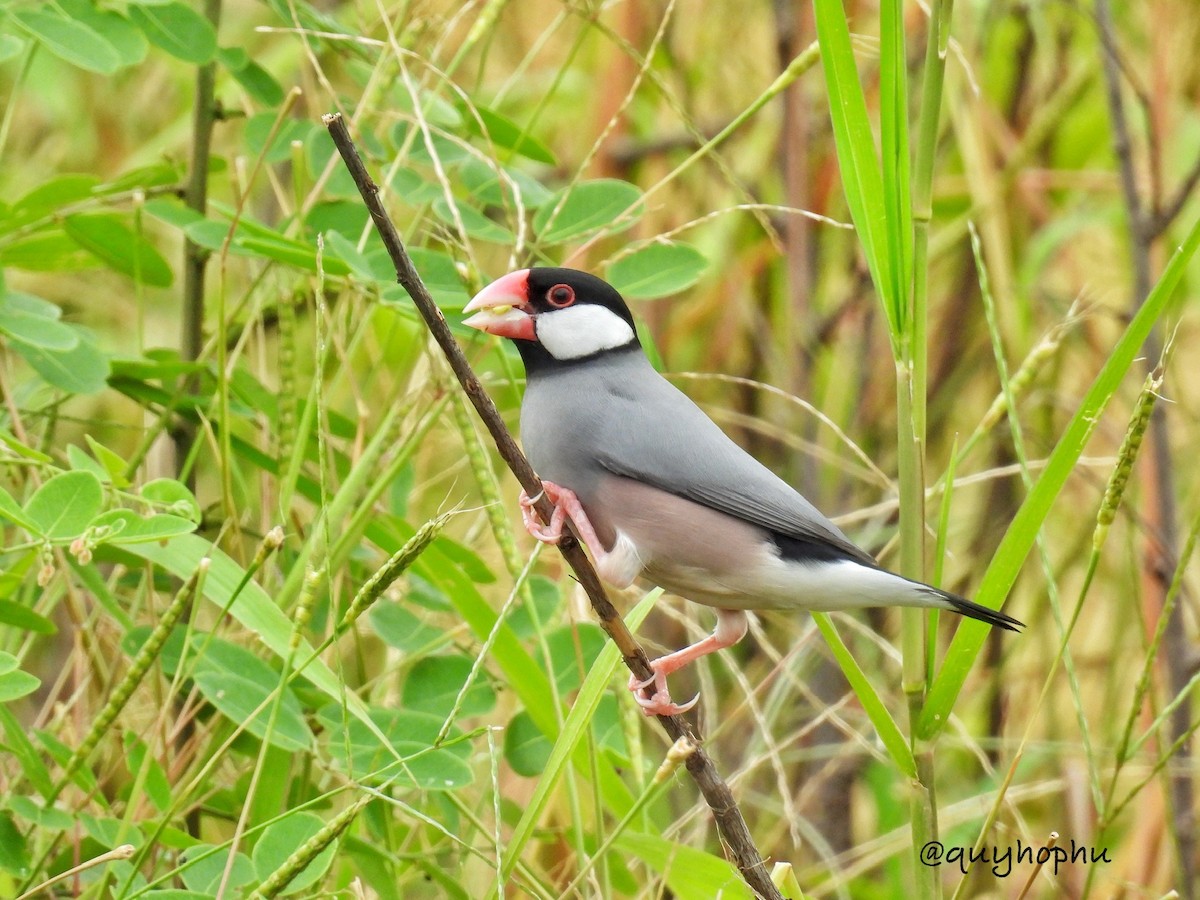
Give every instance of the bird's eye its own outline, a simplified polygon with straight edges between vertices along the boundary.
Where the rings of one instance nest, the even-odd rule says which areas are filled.
[[[572,304],[575,300],[575,292],[571,286],[564,284],[558,284],[551,288],[547,294],[547,300],[551,306],[558,308],[563,308]]]

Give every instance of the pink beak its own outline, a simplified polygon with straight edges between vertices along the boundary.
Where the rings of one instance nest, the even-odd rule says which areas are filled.
[[[463,324],[497,336],[532,341],[536,340],[534,323],[528,298],[528,285],[529,269],[509,273],[481,290],[464,308],[464,312],[476,314],[464,320]]]

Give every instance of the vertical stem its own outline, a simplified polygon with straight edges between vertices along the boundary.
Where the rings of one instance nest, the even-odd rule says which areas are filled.
[[[206,214],[209,161],[213,127],[217,117],[215,98],[216,59],[197,69],[193,116],[192,154],[189,176],[184,195],[186,205],[202,215]],[[203,341],[205,270],[209,252],[185,237],[184,248],[181,347],[181,358],[186,364],[200,358]],[[188,464],[197,435],[196,426],[186,416],[180,418],[171,431],[175,452],[176,470],[191,491],[195,491],[194,468]],[[176,744],[184,752],[193,738],[194,724],[188,717],[179,728]],[[216,32],[219,24],[222,0],[205,0],[205,14]],[[194,837],[200,833],[200,813],[198,806],[186,815],[187,830]],[[182,393],[186,395],[196,392],[198,380],[189,375]],[[184,620],[190,619],[190,609]]]
[[[935,156],[953,0],[933,0],[929,17],[921,101],[911,183],[913,262],[908,342],[897,372],[901,571],[911,577],[923,577],[925,558],[924,456],[927,424],[928,264],[928,238],[932,212],[932,174]],[[911,723],[916,723],[922,711],[934,654],[926,648],[925,614],[917,610],[902,611],[903,686],[908,702]],[[914,733],[912,747],[919,775],[910,804],[914,853],[938,835],[933,746],[917,741]],[[939,897],[941,884],[934,869],[921,865],[919,857],[916,864],[917,883],[922,896]]]
[[[184,193],[185,205],[202,215],[206,213],[209,162],[213,127],[217,117],[215,98],[216,59],[198,68],[194,101],[192,151],[189,176]],[[205,270],[210,251],[185,238],[183,269],[183,304],[180,349],[183,362],[194,362],[201,353],[203,338]],[[175,447],[176,467],[182,466],[196,437],[196,428],[190,421],[182,420],[173,428],[172,437]],[[205,15],[216,30],[219,23],[222,0],[205,0]],[[189,488],[195,489],[194,475],[189,471],[185,476]]]

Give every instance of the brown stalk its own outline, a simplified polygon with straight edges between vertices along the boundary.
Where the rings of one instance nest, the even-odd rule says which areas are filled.
[[[500,455],[530,497],[539,496],[537,512],[548,523],[554,507],[540,488],[542,484],[513,438],[452,335],[444,317],[424,285],[380,199],[378,189],[356,149],[340,113],[326,114],[322,119],[355,182],[396,269],[397,279],[412,299],[459,382],[492,437]],[[766,900],[784,900],[774,884],[730,789],[686,721],[678,716],[659,716],[659,721],[673,742],[686,735],[698,746],[685,765],[712,811],[729,857],[755,892]],[[584,589],[601,624],[620,651],[628,668],[640,681],[652,677],[648,657],[629,632],[615,607],[608,599],[595,570],[579,543],[566,535],[557,547]]]
[[[1102,65],[1123,197],[1129,224],[1134,279],[1132,305],[1136,311],[1151,291],[1151,258],[1154,243],[1181,210],[1188,196],[1200,180],[1200,158],[1175,195],[1163,208],[1155,190],[1148,204],[1140,194],[1133,147],[1122,90],[1122,69],[1108,0],[1096,0],[1095,17],[1102,47]],[[1159,610],[1163,609],[1178,552],[1179,540],[1176,520],[1174,470],[1171,454],[1166,404],[1156,404],[1150,418],[1147,518],[1154,526],[1148,543],[1146,580],[1153,600]],[[1178,749],[1178,764],[1169,778],[1169,798],[1172,811],[1181,894],[1186,897],[1197,896],[1193,887],[1195,842],[1194,787],[1191,777],[1191,743],[1185,740]],[[1171,697],[1185,689],[1192,672],[1181,603],[1172,609],[1164,643],[1165,667]],[[1181,703],[1171,718],[1168,738],[1173,741],[1192,733],[1190,705]],[[1143,349],[1149,368],[1161,357],[1162,340],[1156,329],[1149,334]],[[1153,116],[1148,118],[1152,146],[1156,139]]]

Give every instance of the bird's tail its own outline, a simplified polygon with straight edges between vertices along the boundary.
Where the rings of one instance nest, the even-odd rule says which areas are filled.
[[[984,606],[949,592],[942,591],[934,588],[927,589],[946,602],[953,611],[965,616],[982,621],[993,626],[1016,632],[1025,627],[1022,622],[1004,613]]]

